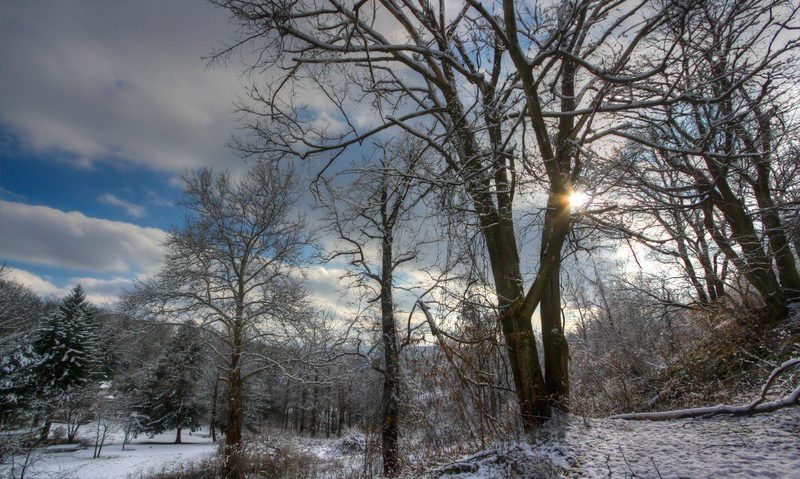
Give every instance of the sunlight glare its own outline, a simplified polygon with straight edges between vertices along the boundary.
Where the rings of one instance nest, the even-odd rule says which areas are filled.
[[[576,190],[571,192],[568,199],[570,206],[571,210],[580,210],[584,209],[588,206],[591,201],[591,197],[583,191]]]

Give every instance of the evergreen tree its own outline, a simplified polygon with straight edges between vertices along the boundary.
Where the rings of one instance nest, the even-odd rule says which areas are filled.
[[[157,365],[143,391],[143,401],[134,409],[143,417],[142,426],[143,431],[153,435],[173,428],[177,429],[175,443],[181,443],[181,432],[183,428],[194,426],[205,411],[204,403],[197,393],[198,383],[201,376],[201,363],[203,350],[198,331],[190,326],[180,326],[159,359]]]
[[[15,411],[33,408],[32,401],[35,397],[32,392],[36,389],[35,377],[29,372],[37,358],[30,344],[19,344],[10,354],[0,355],[0,422],[5,423],[13,418]]]
[[[70,293],[46,319],[33,344],[33,349],[36,359],[32,369],[37,385],[38,392],[41,396],[53,398],[69,393],[72,388],[83,385],[100,377],[100,365],[97,358],[97,340],[93,326],[94,309],[87,303],[82,287],[78,284]]]

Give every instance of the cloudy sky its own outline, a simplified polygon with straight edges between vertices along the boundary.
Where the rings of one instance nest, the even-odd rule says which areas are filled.
[[[244,164],[226,145],[237,126],[233,105],[242,92],[241,64],[209,69],[202,58],[235,35],[226,13],[198,0],[148,0],[132,2],[62,1],[5,2],[0,17],[0,191],[0,257],[12,277],[46,296],[58,295],[80,281],[96,302],[111,302],[135,277],[155,273],[161,262],[161,244],[169,227],[179,222],[180,212],[173,203],[180,194],[178,179],[184,170],[204,166],[236,170]],[[329,291],[337,276],[335,272],[315,267],[309,276],[313,286],[335,304],[338,292]]]
[[[181,212],[173,203],[181,195],[179,178],[185,170],[205,166],[231,170],[244,169],[244,162],[226,145],[240,126],[233,106],[244,93],[243,65],[234,57],[228,65],[209,68],[203,58],[237,36],[225,13],[202,0],[146,0],[119,2],[36,0],[3,3],[0,19],[0,252],[0,264],[5,263],[7,274],[45,296],[59,296],[80,281],[96,303],[113,303],[135,278],[154,274],[161,264],[162,243],[171,225],[179,224]],[[323,306],[340,310],[344,305],[338,279],[345,271],[341,263],[308,267],[309,287]],[[425,267],[404,272],[409,283],[422,284]],[[313,102],[313,94],[307,91],[303,96],[324,118],[325,108]]]

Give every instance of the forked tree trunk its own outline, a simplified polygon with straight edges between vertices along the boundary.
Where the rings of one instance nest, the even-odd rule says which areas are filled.
[[[486,217],[483,232],[487,247],[501,316],[501,326],[506,345],[523,427],[526,432],[531,432],[551,416],[551,407],[547,397],[545,383],[541,368],[536,342],[531,321],[531,315],[519,312],[519,305],[523,297],[522,278],[512,218],[505,215],[495,217]]]
[[[493,195],[490,180],[485,177],[482,166],[473,159],[480,157],[478,145],[473,132],[465,120],[466,115],[457,93],[454,89],[445,93],[448,115],[453,121],[452,128],[458,139],[459,156],[464,160],[462,166],[468,179],[465,186],[473,202],[489,256],[501,320],[502,330],[506,345],[524,430],[530,433],[551,415],[531,321],[531,314],[518,314],[515,307],[523,296],[523,284],[516,241],[510,194],[506,191],[498,191]]]

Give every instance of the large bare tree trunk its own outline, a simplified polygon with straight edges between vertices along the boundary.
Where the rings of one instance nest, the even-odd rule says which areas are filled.
[[[548,248],[556,248],[559,252],[551,258],[555,263],[552,268],[552,272],[546,280],[545,289],[541,300],[540,313],[544,354],[545,380],[548,395],[553,407],[567,412],[569,395],[568,346],[565,335],[561,312],[561,288],[560,281],[561,259],[561,245],[570,226],[569,207],[565,195],[551,195],[545,219],[541,257],[543,262],[548,260]]]
[[[489,258],[500,312],[502,330],[507,348],[524,430],[529,433],[551,416],[551,407],[548,401],[531,320],[532,313],[520,312],[516,305],[523,299],[523,283],[517,247],[510,194],[497,190],[493,196],[491,190],[501,188],[500,184],[491,187],[490,181],[482,172],[483,166],[476,159],[480,157],[474,134],[465,122],[464,108],[454,90],[446,94],[449,117],[453,120],[453,129],[458,136],[459,153],[468,179],[465,186],[474,204]],[[498,177],[506,173],[503,169],[498,169]]]
[[[486,227],[484,231],[501,314],[501,325],[508,352],[511,369],[524,430],[529,433],[551,416],[551,407],[546,395],[545,381],[542,373],[530,314],[520,313],[516,306],[522,299],[522,283],[516,241],[513,235],[513,226],[501,223]]]

